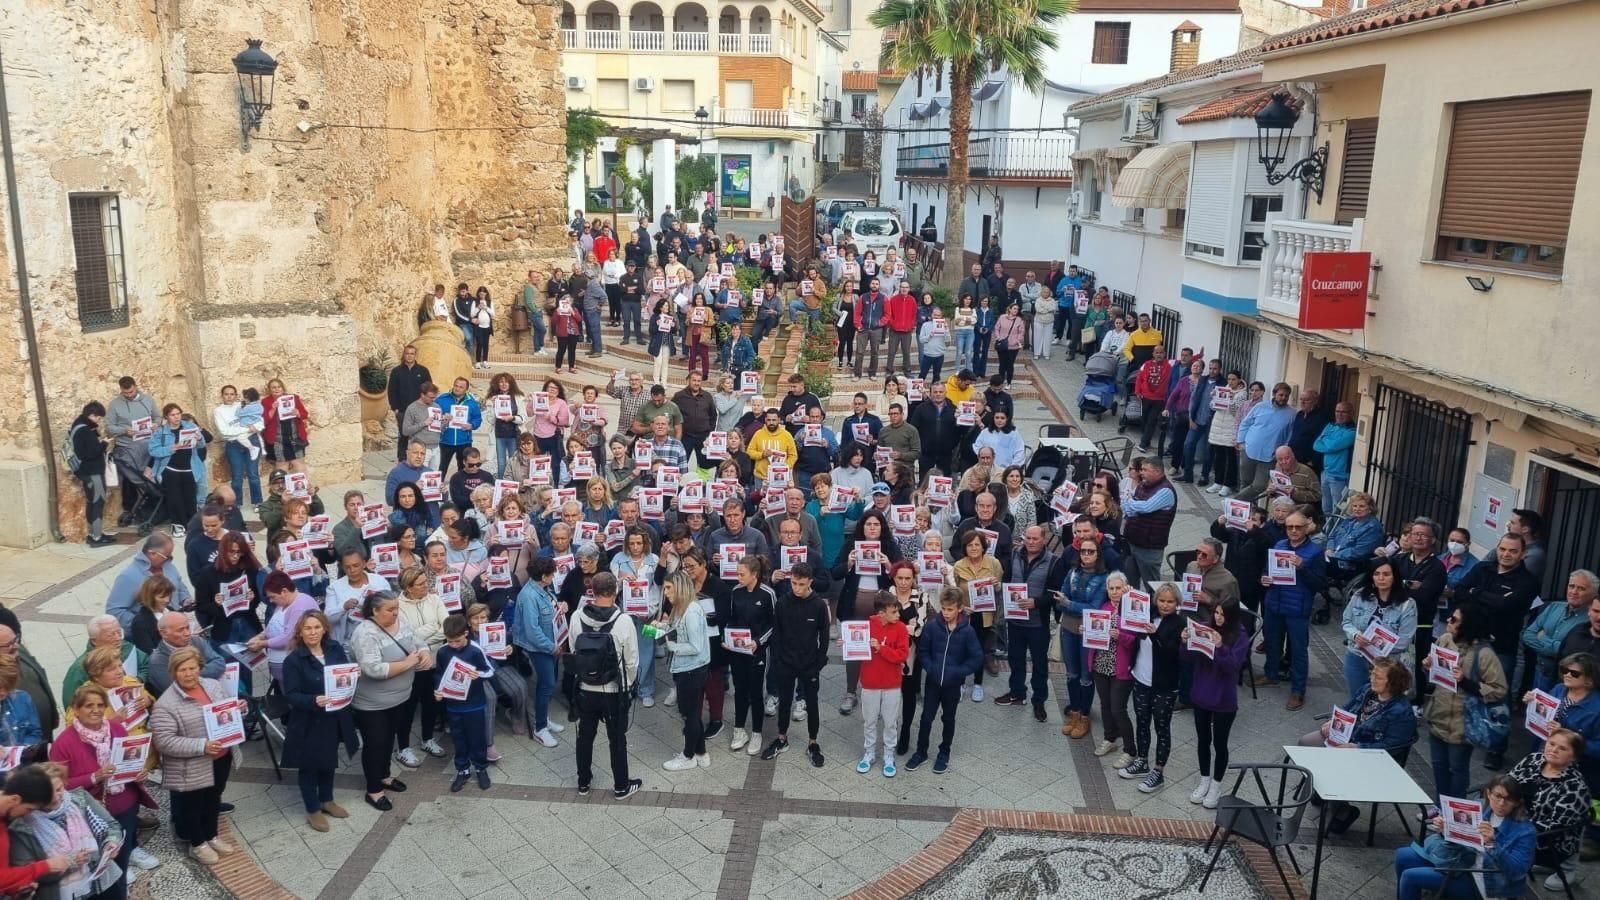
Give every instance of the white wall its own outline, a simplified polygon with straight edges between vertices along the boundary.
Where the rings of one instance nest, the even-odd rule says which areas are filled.
[[[1158,12],[1138,13],[1086,12],[1072,15],[1060,34],[1059,47],[1047,57],[1047,77],[1059,83],[1086,85],[1116,85],[1133,83],[1158,76],[1170,70],[1172,30],[1188,19],[1201,27],[1199,61],[1204,62],[1233,54],[1239,49],[1241,19],[1239,13]],[[1131,22],[1128,63],[1121,65],[1091,63],[1095,22]]]

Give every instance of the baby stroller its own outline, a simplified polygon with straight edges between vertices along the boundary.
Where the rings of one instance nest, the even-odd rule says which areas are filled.
[[[1059,486],[1074,475],[1074,466],[1068,462],[1067,448],[1063,442],[1071,436],[1071,425],[1050,424],[1039,427],[1039,444],[1026,463],[1024,469],[1024,480],[1032,486],[1048,505],[1048,499]]]
[[[1117,398],[1116,382],[1117,362],[1115,353],[1101,351],[1090,356],[1085,366],[1086,380],[1078,396],[1078,406],[1080,420],[1092,413],[1098,422],[1107,411],[1115,415],[1117,408]]]
[[[137,526],[139,536],[148,535],[164,514],[164,497],[161,487],[146,477],[143,471],[149,460],[142,444],[129,448],[117,447],[112,454],[112,462],[122,483],[131,487],[136,498],[132,508],[125,511],[132,525]]]

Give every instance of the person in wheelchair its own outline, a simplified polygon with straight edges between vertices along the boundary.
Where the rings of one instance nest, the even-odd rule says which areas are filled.
[[[1348,596],[1350,582],[1368,571],[1376,550],[1384,542],[1385,534],[1382,524],[1373,512],[1373,499],[1365,492],[1351,492],[1347,498],[1344,516],[1333,519],[1327,529],[1325,549],[1328,584],[1332,587],[1339,587],[1343,596]],[[1325,593],[1323,606],[1318,611],[1314,618],[1319,624],[1328,620],[1332,602],[1332,597]]]

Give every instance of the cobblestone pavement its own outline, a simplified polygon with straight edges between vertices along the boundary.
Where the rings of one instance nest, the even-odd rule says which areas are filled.
[[[638,708],[628,737],[630,768],[645,791],[621,804],[600,789],[588,798],[576,797],[573,729],[551,750],[502,730],[492,789],[451,795],[437,760],[406,776],[410,787],[384,815],[361,803],[359,766],[351,762],[339,775],[336,793],[352,815],[321,835],[305,825],[292,773],[277,778],[261,742],[248,744],[246,765],[229,784],[232,831],[276,886],[242,864],[220,874],[233,893],[250,896],[381,900],[398,896],[510,898],[794,898],[905,895],[885,877],[902,865],[932,875],[949,863],[958,877],[911,879],[922,897],[970,896],[973,881],[1004,875],[1005,853],[1022,845],[1054,851],[1081,841],[1072,834],[1023,841],[1003,829],[986,832],[974,815],[1014,815],[1023,830],[1049,819],[1057,831],[1146,833],[1162,865],[1192,853],[1187,830],[1209,825],[1209,814],[1186,799],[1196,777],[1193,725],[1186,712],[1175,716],[1167,787],[1146,796],[1091,754],[1092,742],[1062,737],[1057,702],[1044,725],[1022,709],[963,701],[950,771],[855,774],[861,743],[861,717],[838,714],[844,670],[836,661],[823,672],[821,745],[827,765],[814,769],[798,749],[767,763],[727,750],[728,732],[712,741],[712,767],[671,774],[660,765],[677,750],[681,722],[674,707]],[[82,622],[101,610],[109,583],[134,550],[128,544],[97,550],[61,544],[29,552],[0,551],[7,582],[0,595],[25,621],[26,643],[57,679],[82,647]],[[1312,717],[1340,699],[1335,627],[1315,628],[1306,709],[1289,713],[1282,688],[1245,691],[1233,749],[1234,761],[1277,761],[1284,745],[1315,726]],[[1348,836],[1331,839],[1323,867],[1322,896],[1364,898],[1392,895],[1391,849],[1406,841],[1392,810],[1380,814],[1376,849],[1363,846],[1365,820]],[[134,893],[164,899],[223,895],[212,873],[200,873],[159,838],[153,844],[168,863]],[[1172,548],[1192,548],[1218,510],[1212,497],[1182,485]],[[1058,359],[1038,362],[1025,378],[1070,405],[1081,380],[1081,365]],[[1210,896],[1253,897],[1259,887],[1236,861]],[[1025,435],[1058,417],[1047,402],[1027,400],[1017,410]],[[390,455],[367,454],[367,487],[376,489]],[[1413,754],[1409,770],[1426,789],[1432,784],[1421,754]],[[1086,428],[1096,438],[1115,430],[1110,420]],[[326,485],[321,489],[332,505],[346,485]],[[1004,691],[1001,679],[988,678],[991,697]],[[609,782],[599,753],[597,784]],[[607,373],[616,362],[608,357],[594,367]],[[1053,896],[1089,896],[1077,887]],[[1059,674],[1050,687],[1060,697]]]

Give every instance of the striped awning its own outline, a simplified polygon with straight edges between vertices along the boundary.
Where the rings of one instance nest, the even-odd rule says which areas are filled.
[[[1001,80],[989,80],[984,82],[974,91],[973,98],[974,102],[984,102],[998,95],[1005,85],[1005,81]]]
[[[1117,179],[1112,194],[1112,202],[1119,206],[1128,207],[1170,209],[1185,208],[1192,142],[1175,142],[1145,149],[1125,165]]]

